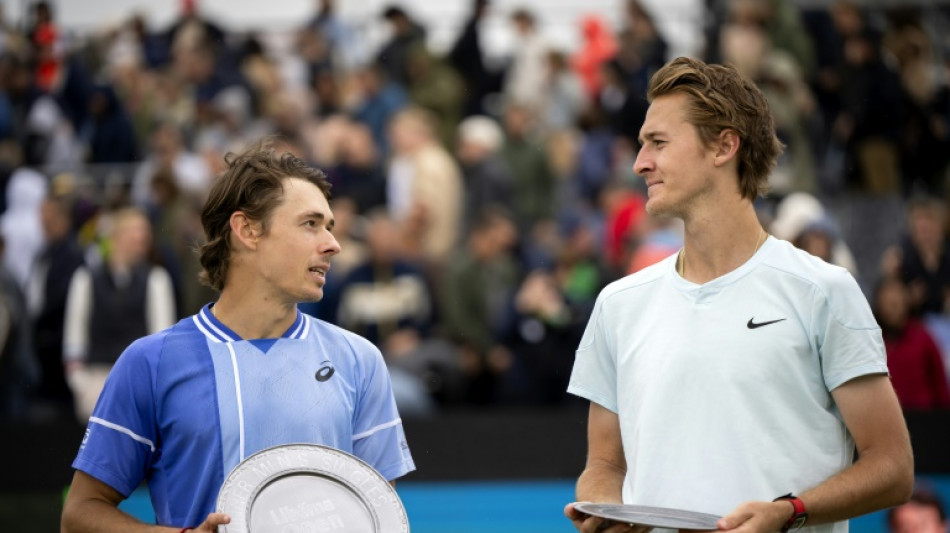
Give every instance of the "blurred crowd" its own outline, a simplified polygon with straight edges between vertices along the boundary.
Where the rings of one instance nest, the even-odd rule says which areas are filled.
[[[632,171],[649,78],[670,58],[667,39],[638,0],[619,1],[616,13],[589,14],[576,22],[580,46],[567,50],[546,39],[544,14],[520,8],[499,14],[489,0],[475,0],[451,47],[441,51],[428,46],[426,26],[407,8],[393,3],[368,21],[345,20],[330,0],[316,0],[312,17],[290,33],[230,31],[204,15],[195,0],[182,0],[180,16],[168,27],[154,28],[138,14],[120,25],[78,35],[60,24],[51,2],[35,2],[22,22],[0,19],[0,219],[3,256],[0,286],[0,417],[35,420],[67,413],[87,418],[109,367],[129,342],[192,314],[216,295],[197,281],[201,202],[228,154],[268,135],[327,174],[333,186],[333,209],[342,253],[334,259],[323,302],[301,305],[304,311],[365,336],[384,352],[403,414],[426,415],[447,406],[570,404],[565,391],[577,344],[601,287],[676,252],[683,242],[680,225],[644,213],[644,185]],[[770,179],[771,193],[756,205],[769,232],[852,272],[863,286],[882,327],[895,388],[906,409],[950,409],[950,251],[948,243],[950,132],[950,9],[923,2],[900,8],[871,8],[855,2],[831,1],[805,10],[791,0],[708,0],[704,60],[731,63],[762,87],[771,105],[785,152]],[[503,17],[516,45],[503,62],[486,60],[483,27],[488,16]],[[363,57],[350,51],[371,23],[386,28],[383,44]]]

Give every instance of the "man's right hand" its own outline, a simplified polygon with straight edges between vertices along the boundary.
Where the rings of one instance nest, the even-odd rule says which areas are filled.
[[[650,527],[616,522],[599,517],[588,515],[579,511],[574,508],[574,503],[568,503],[564,509],[564,513],[567,518],[571,520],[575,528],[582,533],[648,533],[653,529]]]
[[[188,532],[203,533],[217,533],[217,527],[220,525],[226,525],[231,521],[229,516],[223,513],[210,513],[202,524],[196,528],[187,530]]]

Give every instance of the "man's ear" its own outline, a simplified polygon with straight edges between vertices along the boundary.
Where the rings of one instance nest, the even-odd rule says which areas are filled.
[[[741,142],[737,132],[731,129],[724,129],[719,135],[715,145],[716,149],[714,156],[714,162],[716,166],[721,166],[736,158]]]
[[[229,222],[231,233],[235,239],[248,249],[255,250],[257,245],[261,233],[261,226],[259,222],[250,219],[241,211],[235,211],[230,217]]]

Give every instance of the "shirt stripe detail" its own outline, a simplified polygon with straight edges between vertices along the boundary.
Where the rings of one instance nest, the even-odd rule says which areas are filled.
[[[302,338],[300,334],[305,325],[306,319],[302,317],[300,312],[298,310],[298,316],[301,322],[297,326],[289,336],[289,338],[293,339],[297,339]]]
[[[383,424],[378,425],[364,432],[352,436],[352,440],[355,441],[368,437],[382,430],[402,424],[401,423],[401,417],[391,421]]]
[[[225,342],[213,335],[214,334],[207,330],[199,319],[199,315],[195,314],[192,318],[197,328],[209,339],[213,342],[218,343]]]
[[[301,333],[299,338],[303,339],[306,338],[309,332],[311,320],[309,316],[303,316],[303,330]]]
[[[240,380],[236,354],[232,343],[227,343],[231,358],[234,377],[236,401],[237,403],[237,411],[239,430],[239,460],[242,461],[245,459],[245,436],[244,415]]]
[[[199,314],[200,318],[207,326],[211,330],[219,336],[219,338],[226,342],[235,342],[236,339],[231,338],[231,337],[215,325],[211,319],[208,315],[208,308],[203,308]]]
[[[138,442],[148,445],[151,451],[154,452],[156,448],[155,448],[154,443],[150,440],[138,435],[129,429],[97,417],[90,417],[88,422],[98,424],[110,429],[117,431],[126,435]]]

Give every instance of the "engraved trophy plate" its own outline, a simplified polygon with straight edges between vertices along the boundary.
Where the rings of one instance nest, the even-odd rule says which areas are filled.
[[[334,448],[309,444],[287,444],[266,449],[246,458],[227,476],[218,495],[216,511],[228,514],[232,523],[218,527],[219,533],[298,533],[321,532],[362,533],[409,533],[408,519],[401,501],[392,486],[372,467],[355,456]]]

